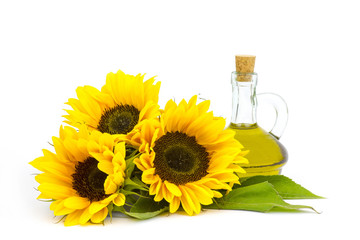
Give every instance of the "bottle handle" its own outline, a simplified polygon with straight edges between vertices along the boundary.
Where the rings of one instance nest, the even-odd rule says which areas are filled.
[[[257,100],[261,102],[263,101],[268,103],[272,105],[274,108],[276,112],[276,120],[273,127],[270,131],[269,133],[275,137],[275,138],[280,139],[284,131],[287,124],[288,118],[288,110],[287,105],[283,98],[276,94],[272,93],[259,93],[261,94],[257,94]]]

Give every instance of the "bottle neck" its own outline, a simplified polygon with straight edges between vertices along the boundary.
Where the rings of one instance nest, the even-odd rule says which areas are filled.
[[[232,98],[233,96],[232,103],[232,114],[231,123],[239,127],[248,127],[255,126],[257,122],[256,113],[257,102],[256,98],[256,94],[257,74],[255,73],[246,73],[232,72]]]

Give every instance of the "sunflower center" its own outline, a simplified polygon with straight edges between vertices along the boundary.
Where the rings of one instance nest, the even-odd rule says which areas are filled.
[[[165,158],[169,167],[176,171],[181,172],[188,172],[192,169],[193,169],[195,163],[193,154],[185,147],[183,146],[172,146],[165,150],[164,155]]]
[[[206,175],[209,164],[208,154],[205,148],[197,143],[195,137],[190,137],[184,133],[176,132],[169,132],[164,135],[155,141],[154,151],[156,153],[154,161],[155,173],[159,175],[162,180],[166,180],[170,182],[178,185],[199,180]]]
[[[91,201],[98,201],[102,200],[107,197],[104,190],[104,183],[107,177],[107,174],[99,170],[97,166],[98,162],[95,158],[89,157],[83,162],[79,162],[75,167],[75,173],[71,175],[73,179],[72,186],[74,190],[76,190],[79,196],[89,199]]]
[[[115,107],[111,108],[105,110],[101,117],[97,128],[100,132],[104,133],[117,134],[126,134],[132,130],[138,122],[140,113],[138,109],[133,106],[129,105],[116,105]]]

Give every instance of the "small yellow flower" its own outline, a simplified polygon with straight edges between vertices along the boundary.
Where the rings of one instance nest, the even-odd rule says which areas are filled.
[[[144,75],[139,74],[135,76],[126,74],[119,70],[116,74],[112,73],[107,74],[106,83],[100,91],[95,88],[90,86],[78,87],[76,91],[78,99],[72,98],[66,103],[72,107],[72,110],[65,110],[70,115],[65,115],[65,122],[73,126],[78,128],[82,125],[86,125],[90,130],[97,130],[103,133],[116,134],[121,135],[120,139],[125,140],[131,135],[134,128],[145,119],[156,118],[159,114],[158,97],[160,86],[160,82],[154,84],[155,78],[150,78],[144,82]]]
[[[124,205],[125,201],[125,195],[119,192],[123,184],[125,175],[125,143],[123,142],[116,144],[113,136],[107,133],[103,134],[97,131],[92,131],[90,134],[85,126],[82,126],[79,132],[70,127],[60,127],[60,138],[53,137],[53,143],[56,154],[44,149],[43,151],[44,156],[38,158],[29,163],[42,172],[44,172],[34,177],[39,184],[38,189],[41,193],[38,198],[41,199],[49,199],[53,200],[50,208],[56,216],[66,215],[65,224],[67,226],[82,224],[89,222],[98,223],[102,222],[108,214],[108,205],[113,204],[120,206]]]
[[[247,153],[241,150],[243,146],[234,139],[234,132],[230,130],[224,130],[225,122],[223,118],[214,117],[212,112],[208,112],[210,101],[205,101],[196,105],[197,99],[195,95],[188,103],[184,100],[178,105],[171,100],[167,103],[161,118],[148,120],[143,123],[134,140],[141,143],[139,149],[141,156],[133,161],[142,172],[142,181],[150,185],[149,194],[154,196],[155,202],[164,199],[169,203],[171,213],[176,212],[181,204],[183,208],[189,215],[198,214],[201,210],[201,205],[208,205],[213,203],[213,198],[223,196],[218,190],[223,189],[230,191],[233,184],[238,182],[237,173],[246,173],[238,164],[248,162],[243,156]]]

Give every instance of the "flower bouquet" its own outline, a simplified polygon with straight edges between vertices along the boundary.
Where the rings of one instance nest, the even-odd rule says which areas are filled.
[[[144,81],[144,75],[129,75],[120,71],[106,75],[106,82],[100,90],[90,86],[79,87],[76,91],[77,99],[70,98],[67,103],[71,108],[65,116],[65,123],[69,125],[60,127],[59,137],[53,137],[52,142],[55,152],[43,149],[43,155],[29,163],[42,172],[34,177],[38,183],[39,199],[50,201],[50,208],[56,216],[61,216],[66,226],[91,223],[101,223],[115,211],[137,219],[146,219],[154,217],[164,212],[174,213],[182,210],[189,215],[197,215],[204,209],[227,209],[265,212],[277,210],[296,210],[304,208],[315,210],[309,206],[301,205],[291,205],[283,200],[290,199],[321,198],[282,175],[245,177],[245,170],[239,165],[247,163],[245,148],[235,139],[233,130],[224,130],[226,119],[214,116],[209,110],[210,100],[197,103],[197,96],[192,97],[188,102],[183,100],[178,104],[169,99],[164,109],[160,109],[158,102],[160,82],[155,83],[155,77]]]

